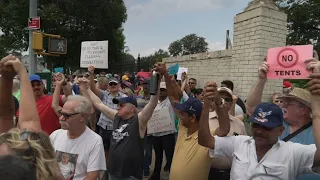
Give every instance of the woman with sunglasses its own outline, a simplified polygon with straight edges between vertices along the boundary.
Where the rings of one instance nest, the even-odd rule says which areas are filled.
[[[1,124],[0,147],[0,155],[5,155],[10,154],[23,157],[35,171],[37,179],[58,179],[57,173],[56,162],[53,148],[50,141],[49,137],[44,133],[42,131],[34,97],[33,92],[26,69],[21,61],[14,56],[10,55],[1,60],[0,65],[1,78],[0,79],[0,97],[1,101],[7,95],[6,92],[12,92],[12,84],[4,84],[4,82],[11,82],[15,74],[18,74],[21,80],[20,112],[17,128],[11,129],[13,126],[13,116],[9,116],[11,112],[9,111],[1,112],[9,115],[0,117],[6,117],[9,119],[0,119]],[[4,101],[1,105],[7,104],[9,108],[11,101]]]

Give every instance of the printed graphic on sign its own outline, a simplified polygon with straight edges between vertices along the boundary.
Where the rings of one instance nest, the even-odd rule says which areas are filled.
[[[40,29],[40,17],[35,17],[31,18],[28,18],[28,28],[31,29]]]
[[[153,114],[147,125],[147,134],[169,131],[174,130],[174,125],[172,122],[169,110],[167,107],[159,109],[155,110],[154,110]]]
[[[304,61],[312,58],[313,56],[313,46],[311,45],[303,45],[301,46],[293,46],[274,48],[269,49],[267,59],[268,57],[268,64],[270,65],[269,70],[267,75],[268,79],[307,79],[309,75],[311,72],[306,70],[306,65]]]
[[[108,69],[108,41],[86,41],[81,43],[81,52],[80,67],[82,68],[86,68],[91,65],[93,65],[95,68]]]
[[[60,151],[56,151],[56,155],[59,168],[62,175],[65,180],[73,180],[74,174],[75,176],[76,163],[78,158],[78,154],[72,154]]]

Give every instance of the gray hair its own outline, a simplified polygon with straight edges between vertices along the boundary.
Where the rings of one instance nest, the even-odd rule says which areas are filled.
[[[93,108],[93,106],[90,100],[89,100],[85,97],[78,95],[72,95],[67,97],[67,101],[72,101],[77,102],[80,104],[76,107],[75,108],[75,112],[78,113],[86,113],[90,114],[92,112]]]
[[[105,77],[99,77],[98,80],[98,84],[101,84],[99,85],[104,84],[108,84],[108,79]]]
[[[18,88],[20,88],[20,80],[18,79],[13,79],[13,87]]]

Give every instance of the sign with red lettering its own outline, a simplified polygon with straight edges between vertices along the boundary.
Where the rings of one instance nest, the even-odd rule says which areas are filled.
[[[147,125],[147,134],[159,133],[160,132],[171,131],[175,129],[175,126],[172,119],[171,118],[168,107],[163,108],[154,110],[153,114]]]
[[[270,66],[269,65],[269,70],[267,74],[267,78],[270,79],[307,79],[309,75],[311,72],[306,70],[306,65],[304,61],[312,58],[313,56],[313,46],[311,45],[303,45],[299,46],[289,46],[285,47],[273,48],[268,49],[267,61]]]
[[[40,29],[40,17],[36,17],[32,18],[28,18],[28,28],[31,29]]]

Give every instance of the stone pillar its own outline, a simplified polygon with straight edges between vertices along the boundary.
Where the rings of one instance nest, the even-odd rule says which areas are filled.
[[[236,92],[243,100],[246,99],[251,88],[258,78],[258,68],[267,54],[268,48],[286,46],[287,26],[287,16],[284,12],[280,12],[272,0],[253,0],[243,12],[238,14],[234,18],[234,31],[233,52],[231,65],[237,69],[239,76],[231,79],[235,81]],[[263,101],[269,100],[272,93],[282,91],[282,80],[268,80],[264,90]],[[234,77],[231,73],[229,77]]]

